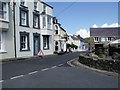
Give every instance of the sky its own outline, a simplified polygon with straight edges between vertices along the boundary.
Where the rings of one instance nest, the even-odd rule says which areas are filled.
[[[118,21],[118,2],[47,2],[47,4],[51,5],[53,8],[53,16],[57,18],[62,27],[66,30],[68,34],[78,34],[76,35],[80,34],[81,36],[81,37],[85,38],[90,36],[89,28],[90,29],[92,27],[115,27],[119,24],[117,23]]]

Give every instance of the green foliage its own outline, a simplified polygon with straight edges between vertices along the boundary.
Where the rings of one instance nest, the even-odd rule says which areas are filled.
[[[67,44],[67,48],[70,48],[72,46],[69,44]]]
[[[71,44],[71,48],[76,49],[79,47],[74,44]]]
[[[67,48],[71,48],[76,49],[78,48],[78,46],[74,44],[67,44]]]

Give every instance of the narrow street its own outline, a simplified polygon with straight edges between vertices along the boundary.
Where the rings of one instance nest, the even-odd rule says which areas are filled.
[[[82,67],[78,68],[76,67],[72,67],[68,66],[66,62],[79,56],[80,53],[73,53],[71,54],[54,56],[46,58],[42,58],[44,59],[37,58],[33,60],[20,61],[8,63],[2,65],[2,79],[0,83],[2,83],[3,88],[117,88],[118,86],[118,78],[116,77],[109,76],[99,73],[86,69],[85,69]]]

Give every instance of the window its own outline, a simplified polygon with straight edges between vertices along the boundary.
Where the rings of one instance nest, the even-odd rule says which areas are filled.
[[[59,26],[55,25],[55,34],[58,34],[58,27]]]
[[[37,10],[37,2],[34,2],[34,9]]]
[[[5,52],[5,32],[0,32],[0,52]]]
[[[26,12],[22,11],[21,14],[21,21],[22,25],[26,25]]]
[[[98,36],[97,38],[96,36],[94,39],[95,42],[98,42],[99,40]]]
[[[39,21],[39,15],[34,14],[33,17],[33,27],[36,28],[40,28]]]
[[[7,19],[7,15],[8,11],[7,10],[7,3],[3,2],[0,1],[0,18],[3,19]]]
[[[0,50],[2,50],[2,33],[0,31]]]
[[[55,51],[58,51],[58,41],[56,41],[55,44]]]
[[[108,37],[108,41],[111,41],[113,39],[110,37]]]
[[[105,37],[101,37],[101,41],[105,41],[106,40]]]
[[[46,5],[43,5],[43,12],[46,13]]]
[[[46,19],[47,18],[43,17],[43,28],[46,28]]]
[[[43,36],[43,49],[49,49],[49,36]]]
[[[29,33],[24,32],[20,32],[20,51],[28,51],[29,49]]]
[[[25,0],[21,0],[21,3],[20,4],[24,6],[25,4]]]
[[[48,27],[48,29],[51,29],[51,17],[47,17]]]
[[[29,21],[28,20],[28,10],[20,8],[20,26],[28,26],[26,27],[30,26],[28,24]]]

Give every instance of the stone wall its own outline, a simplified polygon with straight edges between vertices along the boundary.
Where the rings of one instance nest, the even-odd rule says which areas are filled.
[[[106,60],[99,58],[98,59],[94,58],[84,55],[80,55],[79,58],[79,62],[88,66],[91,67],[98,69],[109,71],[120,73],[119,71],[120,69],[120,61],[118,60]]]

